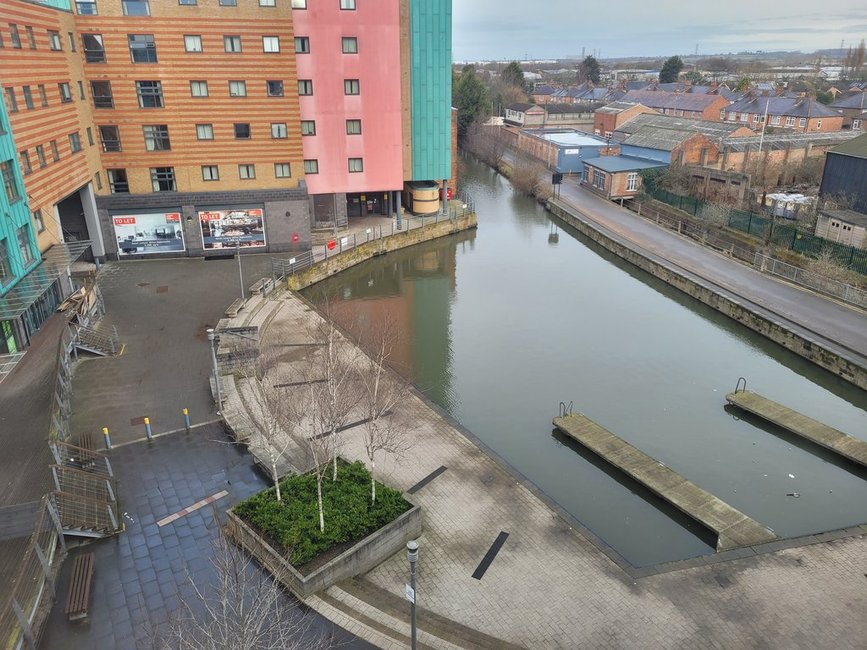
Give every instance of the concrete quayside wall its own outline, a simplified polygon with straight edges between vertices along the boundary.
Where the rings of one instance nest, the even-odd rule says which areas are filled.
[[[609,251],[747,327],[862,389],[867,390],[867,365],[848,357],[844,351],[833,350],[830,345],[794,331],[781,316],[778,321],[772,314],[746,304],[746,300],[729,293],[683,270],[678,269],[663,260],[657,261],[644,251],[632,247],[603,232],[598,226],[584,219],[579,213],[559,202],[548,201],[547,208],[551,213]]]

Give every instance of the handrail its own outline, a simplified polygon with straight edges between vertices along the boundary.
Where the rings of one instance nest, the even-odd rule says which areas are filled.
[[[740,376],[737,382],[736,387],[734,392],[736,393],[741,392],[745,392],[746,390],[747,383],[745,378]],[[740,388],[741,384],[742,383],[743,383],[743,387],[742,389]]]

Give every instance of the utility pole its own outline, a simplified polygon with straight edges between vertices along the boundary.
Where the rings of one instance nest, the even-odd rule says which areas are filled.
[[[215,347],[215,334],[213,328],[208,328],[206,331],[211,350],[212,370],[214,378],[217,401],[217,413],[220,414],[222,407],[222,401],[220,381],[219,371],[217,361]]]
[[[236,242],[236,255],[238,262],[238,266],[240,285],[240,291],[241,299],[244,300],[245,296],[243,276],[241,261],[240,252],[240,246],[239,242]]]
[[[418,558],[419,543],[415,540],[410,540],[406,545],[407,551],[407,555],[410,565],[410,578],[411,582],[407,591],[407,598],[411,604],[411,650],[417,650],[417,643],[416,594],[416,565]]]

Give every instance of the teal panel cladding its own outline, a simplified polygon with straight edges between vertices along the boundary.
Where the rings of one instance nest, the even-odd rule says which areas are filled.
[[[39,263],[40,259],[35,239],[21,173],[19,168],[16,149],[4,102],[0,98],[0,160],[3,177],[0,181],[0,263],[4,268],[0,270],[0,296],[2,296]],[[23,251],[19,243],[19,232],[25,237]],[[7,181],[11,187],[6,189]]]
[[[452,0],[410,0],[411,81],[412,135],[413,142],[412,173],[413,180],[436,180],[449,178],[451,174],[451,118]]]

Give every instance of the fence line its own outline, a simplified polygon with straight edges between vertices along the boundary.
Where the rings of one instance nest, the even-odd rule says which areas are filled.
[[[867,274],[867,250],[837,243],[800,230],[797,227],[751,212],[730,208],[724,216],[727,226],[760,238],[764,241],[814,258],[827,251],[835,262],[856,272]],[[705,208],[712,205],[716,210],[719,206],[692,197],[677,195],[661,189],[648,190],[649,195],[660,201],[701,218]]]
[[[775,275],[800,285],[837,298],[854,305],[867,308],[867,292],[856,287],[803,269],[760,253],[756,253],[754,263],[755,267],[763,272]]]
[[[460,191],[455,199],[450,200],[448,214],[438,212],[432,215],[402,216],[400,220],[392,219],[390,225],[368,228],[363,233],[353,232],[331,238],[327,243],[314,246],[311,250],[305,251],[289,257],[272,257],[272,280],[274,284],[308,268],[315,264],[351,250],[361,245],[431,226],[446,221],[454,221],[464,216],[475,212],[474,202],[470,194]]]

